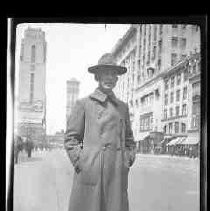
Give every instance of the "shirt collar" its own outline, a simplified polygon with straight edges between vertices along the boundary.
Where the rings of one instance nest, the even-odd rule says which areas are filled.
[[[90,97],[95,99],[101,102],[105,102],[109,96],[110,99],[111,98],[112,101],[117,104],[118,102],[118,101],[114,93],[112,92],[108,95],[103,92],[98,88],[95,89],[97,90],[93,91],[95,92],[91,94]]]

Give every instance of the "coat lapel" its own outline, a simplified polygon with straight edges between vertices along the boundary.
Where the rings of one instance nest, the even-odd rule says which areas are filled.
[[[118,101],[116,97],[113,92],[109,95],[107,95],[104,93],[98,88],[97,88],[94,93],[91,94],[90,97],[91,98],[96,100],[102,103],[104,103],[107,99],[111,101],[114,105],[118,105]]]

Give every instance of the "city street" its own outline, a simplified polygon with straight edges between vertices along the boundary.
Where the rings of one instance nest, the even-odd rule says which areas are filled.
[[[129,195],[130,211],[199,211],[199,159],[194,159],[166,156],[144,155],[137,155],[136,162],[130,171],[129,182]],[[34,152],[31,158],[27,158],[22,155],[21,162],[15,165],[14,186],[14,211],[67,211],[73,176],[73,169],[64,150],[58,149],[52,151]]]

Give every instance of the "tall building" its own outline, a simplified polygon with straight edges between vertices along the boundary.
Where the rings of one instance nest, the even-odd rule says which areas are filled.
[[[199,140],[200,134],[200,118],[201,118],[200,114],[201,110],[200,101],[201,92],[200,87],[200,77],[201,67],[200,63],[201,61],[200,54],[195,54],[190,57],[189,62],[189,99],[188,108],[189,112],[188,125],[188,136],[190,137],[194,137],[198,140]]]
[[[161,121],[163,113],[164,98],[163,93],[164,92],[163,75],[165,72],[170,71],[171,67],[177,64],[192,53],[200,52],[200,28],[195,25],[173,25],[151,24],[133,24],[126,33],[113,48],[112,52],[118,65],[127,66],[128,72],[120,77],[117,85],[114,91],[118,97],[129,105],[135,140],[139,141],[153,131],[159,132],[163,132],[162,124]]]
[[[34,141],[44,141],[46,133],[46,82],[46,48],[47,44],[45,40],[45,32],[42,31],[41,28],[29,28],[24,31],[24,37],[21,41],[20,63],[19,66],[19,81],[18,104],[18,134],[26,138],[30,138]]]
[[[200,53],[192,54],[182,61],[173,67],[167,72],[163,75],[164,87],[163,95],[164,97],[164,103],[163,110],[162,125],[164,133],[175,136],[185,136],[188,138],[181,144],[186,144],[190,142],[194,144],[199,143],[200,131]]]
[[[79,94],[79,84],[81,83],[74,78],[73,78],[69,80],[68,80],[66,84],[67,85],[66,106],[66,127],[67,129],[68,121],[69,117],[71,113],[73,107],[78,98]]]
[[[163,99],[162,120],[163,130],[165,134],[176,135],[187,135],[188,126],[188,120],[189,116],[188,112],[189,108],[189,100],[190,102],[189,95],[188,63],[189,59],[187,58],[170,68],[164,75],[163,78],[164,85],[163,94]]]

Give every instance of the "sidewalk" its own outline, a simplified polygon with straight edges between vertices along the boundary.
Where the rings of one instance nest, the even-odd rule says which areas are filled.
[[[26,156],[23,152],[20,157],[20,163],[15,165],[14,174],[14,211],[66,211],[68,200],[70,188],[68,186],[70,187],[71,177],[71,173],[68,172],[70,169],[65,165],[69,165],[69,163],[66,164],[63,159],[64,155],[59,156],[59,152],[40,151],[42,152],[33,152],[31,158],[27,158],[27,154]]]

